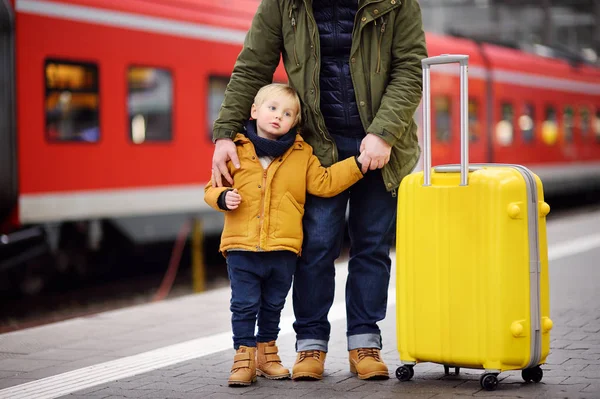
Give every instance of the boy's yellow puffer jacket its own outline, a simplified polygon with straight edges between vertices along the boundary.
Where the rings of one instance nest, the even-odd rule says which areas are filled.
[[[240,249],[252,251],[264,251],[287,250],[300,254],[303,237],[302,220],[307,192],[314,195],[324,197],[332,197],[344,191],[363,177],[355,159],[351,157],[326,168],[321,166],[311,147],[298,134],[292,147],[281,156],[274,159],[267,169],[263,168],[249,139],[241,134],[237,134],[234,140],[240,162],[240,169],[235,169],[229,160],[228,167],[234,181],[233,188],[237,189],[242,198],[240,206],[232,211],[226,211],[224,228],[221,239],[220,251],[224,253],[230,249]],[[223,211],[217,204],[219,195],[229,187],[212,187],[210,180],[205,189],[205,201],[216,210]]]

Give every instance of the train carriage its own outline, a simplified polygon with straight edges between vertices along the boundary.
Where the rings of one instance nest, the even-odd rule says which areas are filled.
[[[198,0],[6,0],[0,2],[0,50],[9,56],[0,63],[0,81],[4,82],[0,97],[0,182],[3,188],[0,198],[0,232],[7,243],[17,240],[19,232],[34,226],[46,234],[67,223],[83,223],[85,232],[99,220],[112,221],[136,240],[150,237],[173,238],[177,230],[168,228],[192,214],[210,215],[202,199],[212,157],[211,126],[217,114],[230,74],[259,1],[255,0],[208,1]],[[429,56],[457,52],[470,55],[469,118],[471,162],[523,163],[541,176],[548,194],[572,192],[600,185],[600,68],[587,65],[575,65],[564,60],[547,58],[512,49],[464,39],[427,33]],[[459,111],[458,68],[432,67],[435,85],[432,89],[433,164],[457,162],[459,151]],[[273,79],[285,82],[285,72],[280,64]],[[60,237],[49,238],[52,243],[60,242]],[[143,226],[154,223],[152,230]]]

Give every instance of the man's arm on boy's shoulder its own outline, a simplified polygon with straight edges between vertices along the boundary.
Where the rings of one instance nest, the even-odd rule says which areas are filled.
[[[282,18],[280,7],[280,0],[263,0],[258,7],[249,30],[245,38],[243,48],[238,57],[233,70],[230,81],[227,87],[220,111],[213,127],[213,141],[226,138],[233,139],[236,133],[242,131],[244,121],[248,119],[250,114],[250,109],[256,94],[261,87],[272,82],[274,72],[279,64],[283,40],[281,32]]]
[[[367,131],[380,137],[392,147],[405,132],[411,122],[422,97],[422,69],[421,60],[428,56],[420,6],[417,0],[404,0],[395,22],[392,49],[392,62],[390,76],[390,80],[378,111]]]
[[[309,194],[321,197],[332,197],[344,191],[362,178],[363,174],[360,169],[362,167],[356,157],[350,157],[335,163],[329,167],[323,167],[318,159],[315,155],[311,154],[308,166],[307,175],[307,190]]]

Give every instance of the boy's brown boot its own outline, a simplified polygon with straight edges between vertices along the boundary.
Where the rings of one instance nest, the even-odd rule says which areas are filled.
[[[379,349],[375,348],[358,348],[349,352],[350,371],[355,374],[358,374],[358,379],[388,379],[389,377],[388,368],[381,358]]]
[[[229,386],[247,386],[256,381],[256,363],[255,365],[256,348],[252,347],[240,346],[239,348],[234,356],[234,362],[231,369],[231,374],[228,380]]]
[[[293,367],[292,374],[292,379],[297,380],[321,380],[323,375],[326,352],[317,350],[310,350],[306,351],[302,351],[298,352],[296,361]]]
[[[257,358],[256,371],[258,376],[262,376],[268,379],[282,379],[289,378],[290,375],[289,370],[282,365],[281,360],[278,354],[278,348],[274,341],[264,343],[258,342],[257,345]]]

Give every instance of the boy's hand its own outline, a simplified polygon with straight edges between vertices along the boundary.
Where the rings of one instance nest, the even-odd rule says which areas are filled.
[[[228,209],[232,210],[237,209],[242,199],[241,195],[239,194],[237,189],[235,189],[227,192],[225,196],[225,202]]]
[[[369,168],[368,169],[369,158],[365,151],[362,151],[358,157],[357,156],[356,160],[363,176],[368,172]]]
[[[357,158],[357,160],[360,164],[364,166],[365,160],[365,153],[364,151],[360,153],[360,154]],[[367,172],[365,171],[367,170],[363,171],[363,174]]]

